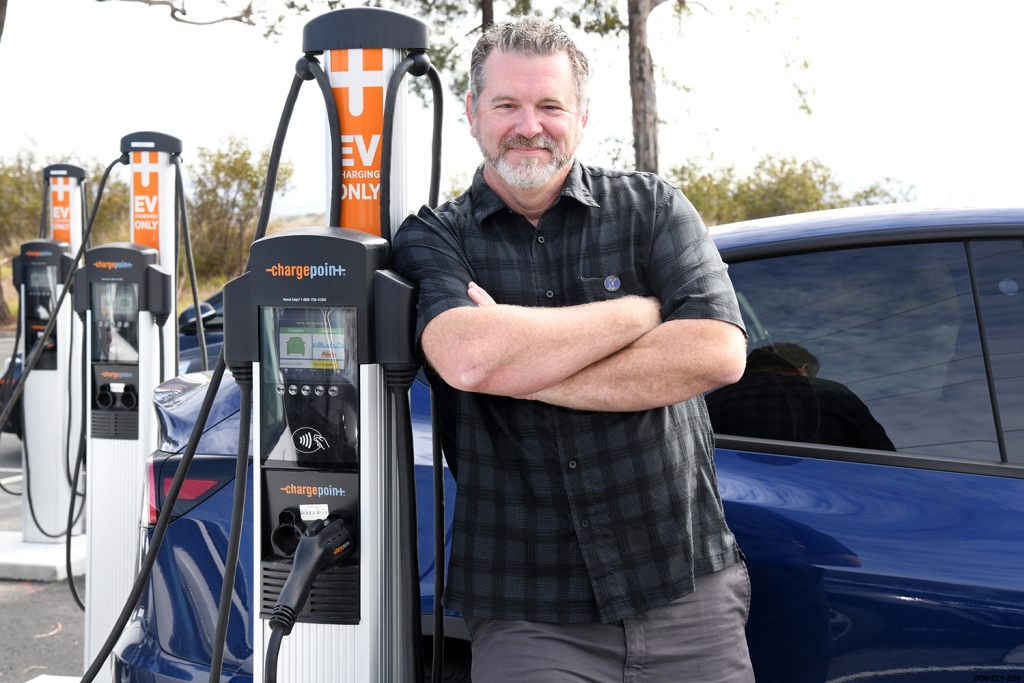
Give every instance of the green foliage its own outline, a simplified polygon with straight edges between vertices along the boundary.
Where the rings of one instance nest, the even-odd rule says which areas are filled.
[[[54,163],[70,163],[68,158],[49,159],[40,163],[32,150],[23,150],[13,157],[0,159],[0,262],[6,263],[19,252],[21,243],[39,237],[43,203],[43,168]],[[110,237],[119,228],[127,236],[128,185],[122,181],[108,182],[107,191],[93,230],[93,243],[112,241]],[[4,282],[0,282],[0,326],[6,326],[15,322],[4,299],[5,293]],[[103,166],[94,161],[87,168],[87,190],[96,187],[103,170]]]
[[[607,0],[585,0],[581,3],[555,7],[552,13],[553,20],[558,21],[566,19],[577,29],[602,36],[622,34],[627,31],[627,27],[620,17],[618,3]]]
[[[844,194],[831,169],[816,159],[800,162],[795,159],[765,155],[747,178],[737,178],[734,166],[712,169],[700,162],[692,161],[670,169],[666,177],[678,185],[698,210],[707,226],[759,218],[835,208],[910,201],[913,197],[913,188],[904,188],[895,180],[886,178],[849,195]]]
[[[16,254],[22,242],[38,237],[42,207],[42,165],[38,163],[33,152],[22,150],[15,157],[8,159],[0,159],[0,229],[0,249],[5,258]]]
[[[736,198],[737,186],[734,167],[707,169],[696,163],[691,162],[670,169],[666,177],[682,189],[685,196],[690,200],[701,215],[706,225],[715,225],[743,220],[745,216]]]
[[[226,277],[230,278],[242,274],[258,220],[270,155],[269,146],[257,156],[249,148],[245,139],[232,137],[217,150],[198,147],[196,161],[188,166],[188,180],[192,190],[188,205],[189,230],[191,235],[197,278]],[[277,179],[277,193],[287,192],[293,169],[291,163],[280,163]]]
[[[258,219],[270,153],[269,147],[258,155],[250,150],[245,140],[230,138],[220,149],[198,148],[196,162],[189,166],[186,178],[193,192],[188,200],[189,222],[198,279],[221,284],[242,272]],[[42,171],[45,166],[56,163],[76,163],[71,156],[40,162],[31,150],[23,150],[12,158],[0,158],[0,265],[19,252],[21,243],[38,236],[42,209],[43,187]],[[96,245],[129,240],[130,189],[121,166],[115,166],[108,179],[91,236],[91,244]],[[91,193],[96,191],[106,165],[94,160],[81,166],[87,171],[87,190]],[[291,164],[282,163],[278,172],[277,191],[286,192],[293,172]],[[0,281],[0,327],[14,322],[3,300],[4,287]],[[186,278],[178,278],[184,287],[187,283]],[[90,208],[96,199],[90,196]]]
[[[91,235],[91,244],[96,245],[119,241],[128,241],[130,237],[130,191],[125,167],[119,165],[114,167],[107,181],[93,227]],[[88,187],[92,194],[97,190],[106,165],[93,161],[86,165]],[[90,196],[90,212],[96,197]]]
[[[71,156],[48,159],[40,163],[32,150],[22,150],[14,158],[0,159],[0,252],[4,257],[12,256],[18,252],[22,242],[38,237],[42,210],[43,192],[43,167],[58,163],[76,163]],[[128,239],[128,219],[129,189],[127,183],[116,176],[116,166],[108,181],[92,233],[92,243],[97,244]],[[97,188],[104,169],[103,164],[93,160],[82,166],[86,169],[90,206],[94,200],[91,194]]]

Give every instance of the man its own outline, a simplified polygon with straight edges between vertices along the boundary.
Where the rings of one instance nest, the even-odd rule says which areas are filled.
[[[701,393],[739,379],[745,364],[745,336],[732,287],[705,227],[681,193],[651,174],[613,172],[583,166],[574,159],[588,117],[587,60],[559,27],[530,17],[489,28],[474,49],[466,113],[485,160],[468,191],[435,211],[425,208],[405,222],[394,240],[393,266],[419,285],[417,334],[439,398],[443,442],[458,488],[446,606],[463,614],[473,642],[473,683],[595,681],[753,681],[743,631],[749,600],[749,583],[736,542],[725,524],[712,461],[713,441]]]

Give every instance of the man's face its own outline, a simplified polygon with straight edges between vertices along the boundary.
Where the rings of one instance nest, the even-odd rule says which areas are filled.
[[[472,108],[471,98],[467,97],[467,116],[471,124],[471,134],[476,138],[488,165],[511,187],[525,189],[541,187],[549,183],[562,183],[582,139],[587,117],[586,105],[581,109],[575,93],[570,60],[565,53],[545,56],[537,56],[506,53],[495,50],[485,60],[485,86],[480,93],[476,113]]]

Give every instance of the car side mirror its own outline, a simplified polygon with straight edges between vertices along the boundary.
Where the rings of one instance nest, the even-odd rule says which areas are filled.
[[[184,309],[178,318],[179,333],[184,334],[197,334],[197,328],[195,312],[193,306],[189,306],[188,308]],[[213,306],[206,302],[200,302],[200,308],[202,319],[205,322],[216,316],[216,311]]]

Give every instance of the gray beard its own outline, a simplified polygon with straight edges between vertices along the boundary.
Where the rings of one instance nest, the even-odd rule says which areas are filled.
[[[486,161],[507,184],[518,189],[532,189],[542,186],[572,162],[573,157],[561,154],[553,140],[543,134],[531,138],[516,136],[503,140],[496,156],[489,155],[477,140]],[[525,158],[517,165],[512,165],[506,158],[508,149],[515,146],[544,148],[552,154],[551,159],[542,166],[537,158]]]

